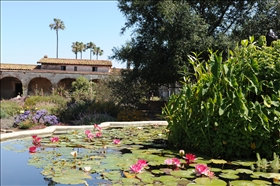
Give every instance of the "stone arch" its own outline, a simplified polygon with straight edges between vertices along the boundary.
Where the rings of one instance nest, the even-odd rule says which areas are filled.
[[[0,94],[0,99],[10,99],[19,95],[22,95],[23,92],[22,83],[18,78],[14,77],[5,77],[1,79],[0,80],[0,85],[1,89]]]
[[[65,79],[61,79],[57,84],[58,87],[64,87],[65,90],[70,90],[72,87],[72,82],[73,82],[77,79],[73,78],[63,78]]]
[[[46,78],[38,77],[37,78],[33,78],[29,83],[28,88],[28,94],[31,95],[47,95],[51,94],[52,86],[52,84],[50,80]]]

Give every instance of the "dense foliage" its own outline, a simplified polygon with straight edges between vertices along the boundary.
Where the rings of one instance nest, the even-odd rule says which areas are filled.
[[[210,59],[206,62],[197,60],[197,57],[191,57],[190,63],[194,66],[196,82],[192,83],[188,82],[188,76],[185,77],[182,90],[179,94],[171,96],[167,106],[164,108],[163,112],[169,124],[170,134],[169,139],[176,147],[193,149],[217,157],[221,156],[226,157],[248,157],[258,152],[263,157],[271,157],[273,152],[280,153],[280,49],[280,41],[274,42],[272,47],[266,47],[265,37],[261,37],[258,46],[254,43],[254,38],[252,37],[248,40],[241,40],[241,46],[237,46],[230,54],[229,58],[224,62],[220,53],[210,51]]]
[[[120,10],[126,18],[126,23],[122,29],[122,33],[131,28],[133,32],[131,40],[126,42],[123,46],[112,48],[113,54],[111,58],[127,64],[128,67],[133,67],[133,70],[129,72],[135,75],[131,77],[140,77],[149,84],[157,85],[174,83],[183,77],[179,72],[184,68],[193,73],[192,65],[188,61],[188,55],[194,52],[201,53],[200,57],[208,61],[207,49],[211,48],[215,51],[223,51],[223,57],[226,58],[228,49],[233,49],[235,45],[239,41],[252,35],[260,36],[265,35],[268,29],[272,28],[277,32],[279,29],[279,2],[275,0],[251,0],[245,1],[229,0],[225,1],[221,0],[208,1],[202,0],[182,0],[174,1],[164,0],[160,1],[154,0],[118,0],[118,6]]]

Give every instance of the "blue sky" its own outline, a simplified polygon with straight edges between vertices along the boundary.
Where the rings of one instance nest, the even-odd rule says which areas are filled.
[[[59,32],[59,58],[75,58],[75,54],[71,50],[72,43],[77,41],[86,43],[93,42],[104,51],[103,55],[98,57],[98,59],[108,60],[108,56],[112,55],[112,47],[119,47],[129,40],[131,32],[129,30],[123,35],[119,34],[126,20],[123,15],[119,10],[117,6],[117,1],[92,1],[78,2],[72,1],[52,2],[48,1],[44,2],[17,2],[1,1],[1,63],[31,64],[35,64],[45,55],[51,58],[56,58],[56,34],[54,30],[50,30],[49,24],[53,23],[53,18],[61,19],[65,24],[66,29]],[[112,59],[113,67],[120,68],[125,67],[125,65],[113,60]],[[90,59],[89,51],[83,52],[83,59]],[[96,59],[94,55],[91,59]],[[80,52],[77,57],[80,58]]]

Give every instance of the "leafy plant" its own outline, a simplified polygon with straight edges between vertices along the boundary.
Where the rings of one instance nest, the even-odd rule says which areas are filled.
[[[221,53],[210,51],[210,59],[207,61],[198,61],[198,55],[190,56],[190,63],[193,65],[196,82],[192,82],[189,78],[190,74],[185,73],[184,81],[182,81],[183,87],[179,94],[171,96],[166,107],[163,110],[163,114],[168,120],[170,132],[169,139],[176,147],[193,149],[214,156],[235,157],[233,156],[246,157],[253,156],[255,152],[259,152],[263,157],[270,158],[273,152],[280,153],[279,137],[280,117],[280,41],[274,42],[273,47],[257,46],[254,41],[254,37],[250,37],[249,40],[241,40],[241,46],[236,46],[235,51],[229,51],[230,57],[224,62]]]

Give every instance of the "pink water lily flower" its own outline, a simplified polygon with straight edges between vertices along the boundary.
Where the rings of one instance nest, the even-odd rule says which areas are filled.
[[[102,128],[96,124],[94,124],[94,128],[100,131],[101,129],[102,131]]]
[[[121,142],[121,140],[119,139],[114,139],[113,142],[115,144],[120,144]]]
[[[174,165],[178,167],[179,167],[181,163],[179,159],[177,158],[170,158],[165,160],[165,164],[170,165]]]
[[[97,132],[96,135],[96,137],[101,137],[102,135],[102,133],[101,132]]]
[[[199,164],[195,166],[195,172],[198,176],[203,175],[209,176],[208,175],[210,171],[208,167],[206,167],[208,166],[203,164]]]
[[[172,162],[175,166],[179,167],[181,163],[179,159],[177,158],[172,158]]]
[[[49,141],[54,142],[58,142],[59,141],[59,137],[53,137],[49,139],[51,140]]]
[[[30,154],[31,153],[35,153],[36,151],[36,146],[31,146],[29,149]]]
[[[140,158],[137,162],[137,164],[139,164],[143,166],[144,167],[148,165],[146,161],[147,160],[141,159]]]
[[[33,145],[39,145],[41,141],[41,138],[39,137],[36,136],[38,135],[34,135],[33,137],[32,135],[33,140],[33,142],[32,140]]]
[[[34,139],[37,138],[37,135],[32,135],[33,140]]]
[[[86,130],[85,133],[87,136],[90,132],[91,134],[90,130]]]
[[[194,162],[196,160],[196,156],[193,154],[189,153],[187,154],[186,154],[185,158],[187,163],[189,164]]]
[[[131,166],[130,165],[130,170],[134,173],[140,173],[143,169],[145,167],[141,165],[143,164],[139,164],[137,163],[135,164]]]
[[[166,159],[165,162],[165,164],[170,165],[174,164],[173,163],[172,159],[170,158],[171,159]]]
[[[87,136],[90,140],[91,139],[95,137],[94,136],[92,133],[88,133]]]

